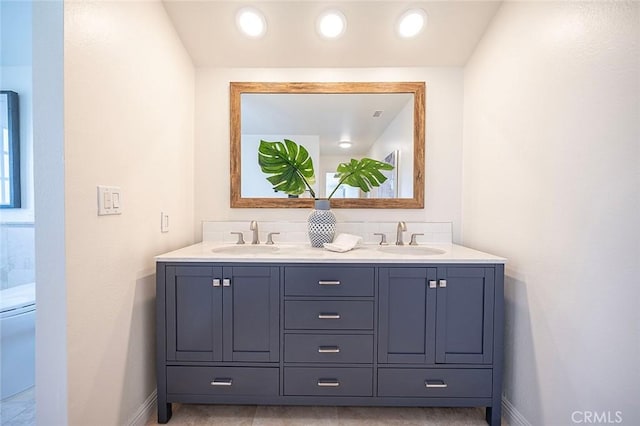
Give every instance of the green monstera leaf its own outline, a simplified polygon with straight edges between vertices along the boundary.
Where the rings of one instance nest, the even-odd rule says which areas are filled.
[[[352,159],[347,163],[342,163],[338,165],[337,172],[335,177],[339,179],[339,183],[328,198],[332,196],[341,184],[346,184],[353,187],[357,187],[365,192],[369,192],[372,187],[377,187],[388,179],[386,176],[379,171],[382,170],[393,170],[394,166],[390,164],[366,157],[359,160]]]
[[[279,141],[271,142],[261,140],[258,150],[258,162],[263,172],[268,175],[267,180],[273,185],[273,189],[291,195],[301,195],[305,190],[309,190],[311,196],[315,198],[315,193],[311,187],[315,182],[314,168],[312,160],[307,150],[303,146],[285,138],[283,143]]]

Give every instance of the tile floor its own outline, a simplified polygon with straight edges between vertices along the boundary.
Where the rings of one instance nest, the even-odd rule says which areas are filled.
[[[18,394],[4,400],[0,401],[0,425],[5,426],[31,426],[35,425],[35,386]]]
[[[452,425],[461,426],[486,425],[483,408],[431,408],[333,407],[299,406],[246,406],[174,404],[172,418],[169,423],[170,426],[304,426],[419,426]],[[155,416],[146,426],[157,425]]]
[[[484,409],[478,408],[410,408],[382,407],[330,407],[308,406],[238,406],[222,405],[174,404],[170,426],[437,426],[485,426]],[[35,426],[35,388],[31,388],[0,403],[0,426]],[[152,420],[146,426],[154,426],[158,424],[154,415]],[[502,424],[507,425],[503,418]]]

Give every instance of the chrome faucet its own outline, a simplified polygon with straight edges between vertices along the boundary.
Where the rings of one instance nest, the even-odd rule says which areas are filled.
[[[397,227],[397,239],[395,243],[395,245],[399,245],[400,246],[404,245],[403,238],[403,232],[407,230],[406,223],[403,221],[399,221]]]
[[[253,220],[250,224],[250,230],[253,231],[253,236],[251,244],[260,244],[258,230],[258,225],[257,221]]]
[[[273,245],[274,243],[273,239],[273,235],[278,235],[281,233],[279,232],[270,232],[269,234],[268,232],[266,244],[269,245]]]

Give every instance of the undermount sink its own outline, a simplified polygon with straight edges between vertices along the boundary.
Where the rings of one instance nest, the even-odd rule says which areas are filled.
[[[226,246],[216,247],[211,250],[215,253],[240,254],[263,254],[274,253],[280,250],[278,247],[269,245],[234,245],[230,246]]]
[[[377,250],[387,253],[399,255],[437,255],[444,254],[447,252],[444,250],[430,247],[422,246],[413,246],[409,245],[401,246],[390,245],[388,246],[380,246]]]

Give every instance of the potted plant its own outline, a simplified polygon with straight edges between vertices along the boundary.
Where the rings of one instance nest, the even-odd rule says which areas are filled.
[[[313,247],[321,247],[324,242],[332,242],[335,232],[335,217],[331,211],[329,201],[339,187],[343,184],[359,188],[364,192],[369,192],[373,187],[377,187],[388,179],[380,170],[393,170],[393,165],[366,157],[359,160],[353,159],[346,163],[340,163],[337,168],[335,177],[339,179],[339,183],[326,199],[318,199],[312,186],[315,182],[315,177],[313,161],[305,147],[288,139],[272,142],[261,140],[258,150],[258,162],[262,171],[268,175],[267,180],[272,184],[275,191],[283,192],[291,196],[298,196],[307,191],[315,201],[315,208],[308,217],[310,241]]]

